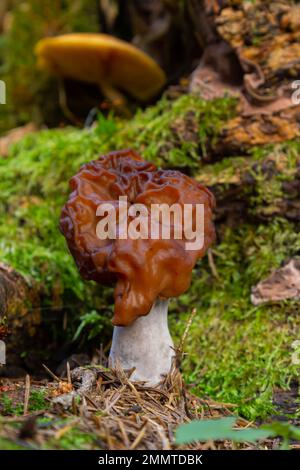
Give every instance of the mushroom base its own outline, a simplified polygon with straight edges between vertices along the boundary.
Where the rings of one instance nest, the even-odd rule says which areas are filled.
[[[154,386],[161,382],[163,376],[170,372],[174,355],[174,345],[168,327],[168,300],[157,300],[148,315],[138,318],[131,326],[125,327],[114,327],[112,343],[109,358],[109,366],[113,368],[121,367],[123,370],[135,369],[130,378],[134,381],[144,381],[149,386]]]

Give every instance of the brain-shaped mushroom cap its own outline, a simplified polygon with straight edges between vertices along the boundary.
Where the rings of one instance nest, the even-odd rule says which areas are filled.
[[[62,211],[60,222],[60,229],[64,235],[82,277],[100,283],[116,283],[114,292],[115,306],[113,325],[127,326],[140,316],[147,315],[156,299],[164,299],[177,296],[186,291],[190,285],[192,270],[197,260],[202,257],[215,238],[214,226],[212,220],[212,212],[215,203],[214,198],[207,188],[178,171],[157,169],[152,163],[145,161],[131,149],[103,155],[97,160],[84,165],[70,181],[72,192]],[[146,208],[146,225],[149,229],[149,236],[144,238],[120,237],[102,239],[98,237],[97,226],[102,217],[97,215],[97,209],[104,204],[111,204],[119,214],[119,197],[127,197],[130,215],[130,206],[140,204]],[[192,225],[195,229],[196,205],[201,205],[204,210],[204,223],[202,227],[204,238],[202,246],[196,249],[186,249],[187,240],[183,230],[181,238],[175,235],[176,219],[170,215],[170,238],[163,237],[160,229],[158,237],[152,238],[150,215],[154,204],[181,207],[183,215],[185,204],[191,208]],[[135,216],[129,215],[126,223],[130,224]],[[158,225],[165,223],[161,218]]]

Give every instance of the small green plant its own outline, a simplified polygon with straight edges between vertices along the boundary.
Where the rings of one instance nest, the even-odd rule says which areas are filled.
[[[233,428],[239,418],[235,417],[225,417],[225,418],[194,421],[179,426],[176,432],[176,442],[178,445],[183,444],[188,444],[197,441],[205,442],[219,440],[229,440],[235,442],[254,442],[277,436],[282,438],[281,450],[289,450],[291,439],[300,441],[300,429],[287,422],[276,422],[256,428],[238,429]]]
[[[272,435],[272,431],[264,429],[255,429],[251,428],[243,429],[242,430],[232,428],[236,424],[237,418],[235,417],[227,417],[219,419],[212,419],[195,421],[179,426],[176,433],[176,444],[187,444],[196,441],[202,441],[204,442],[212,440],[229,440],[235,442],[253,442],[264,439]]]

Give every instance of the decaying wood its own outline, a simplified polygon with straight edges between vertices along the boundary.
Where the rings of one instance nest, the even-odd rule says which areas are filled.
[[[299,121],[300,106],[291,106],[290,108],[267,115],[263,114],[259,114],[250,116],[239,116],[229,121],[224,129],[219,142],[216,148],[216,152],[234,153],[247,150],[252,147],[269,144],[274,144],[294,139],[300,136],[300,119]]]
[[[254,2],[239,2],[235,5],[229,6],[222,2],[220,8],[215,13],[215,20],[219,34],[225,40],[236,50],[241,60],[248,69],[248,73],[256,73],[256,82],[252,81],[253,89],[258,96],[264,98],[276,98],[277,90],[285,81],[289,83],[300,72],[299,51],[299,39],[300,29],[299,14],[300,10],[299,6],[288,0],[280,0],[274,1],[258,0]]]
[[[201,15],[206,15],[208,23],[214,31],[215,38],[211,43],[207,43],[200,63],[191,76],[190,90],[207,100],[228,95],[238,98],[239,102],[237,117],[229,121],[225,128],[215,152],[227,154],[239,153],[256,145],[272,144],[300,137],[299,107],[292,97],[293,91],[292,83],[300,77],[299,44],[300,37],[299,6],[289,1],[281,1],[231,2],[219,2],[190,0],[195,12],[203,2]],[[194,24],[198,21],[200,13],[195,16]]]
[[[258,162],[248,161],[248,157],[244,157],[244,161],[239,163],[236,168],[225,170],[217,174],[201,172],[197,178],[202,183],[210,187],[218,201],[216,211],[216,223],[224,223],[230,226],[239,224],[244,221],[251,222],[257,222],[258,220],[271,221],[276,215],[285,218],[290,221],[296,222],[300,222],[300,158],[294,168],[290,169],[287,155],[283,153],[270,152],[270,154]],[[264,185],[268,186],[272,186],[272,181],[282,174],[286,174],[286,180],[276,182],[277,188],[280,192],[272,197],[264,190]]]
[[[24,335],[27,331],[29,335],[33,336],[36,330],[37,325],[39,325],[41,320],[41,316],[39,308],[39,298],[37,285],[36,287],[33,281],[29,281],[7,264],[0,263],[0,318],[6,317],[8,328],[13,331],[21,327]]]

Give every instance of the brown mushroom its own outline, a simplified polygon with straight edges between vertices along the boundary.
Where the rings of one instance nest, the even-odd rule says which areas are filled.
[[[164,85],[166,81],[165,74],[156,62],[149,56],[131,44],[111,36],[103,34],[89,33],[75,33],[54,37],[44,38],[37,43],[35,50],[40,67],[62,78],[68,78],[99,85],[104,95],[112,101],[121,97],[119,90],[125,92],[142,102],[147,101],[156,95]]]
[[[145,161],[131,149],[118,152],[113,152],[83,166],[70,182],[72,193],[61,214],[60,227],[82,276],[100,283],[116,283],[115,292],[115,310],[113,320],[115,326],[110,358],[113,367],[119,362],[124,369],[136,368],[132,378],[154,384],[170,370],[173,354],[173,343],[168,329],[167,316],[169,298],[178,296],[187,290],[191,280],[192,270],[197,260],[203,256],[215,237],[212,215],[214,204],[214,198],[208,190],[194,180],[175,170],[159,170],[152,164]],[[177,232],[175,217],[169,219],[170,225],[169,238],[163,238],[163,219],[159,219],[159,235],[153,238],[151,212],[157,203],[161,207],[178,207],[185,211],[185,205],[189,206],[193,227],[195,228],[196,206],[202,206],[204,211],[204,224],[202,228],[204,236],[202,245],[194,249],[187,249],[187,239],[184,232]],[[149,229],[148,235],[143,238],[122,237],[120,219],[117,225],[115,236],[104,239],[99,238],[97,228],[103,214],[99,215],[98,207],[108,202],[120,212],[119,197],[126,197],[128,201],[127,222],[135,220],[133,208],[142,206],[147,209],[144,215],[145,227]]]

